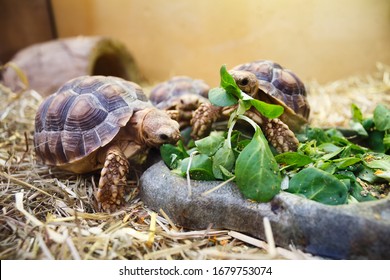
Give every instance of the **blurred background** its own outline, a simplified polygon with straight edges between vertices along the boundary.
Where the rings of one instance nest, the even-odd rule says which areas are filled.
[[[81,35],[104,35],[116,38],[124,43],[135,59],[142,74],[152,83],[165,80],[174,75],[186,75],[203,79],[215,87],[219,82],[219,68],[224,63],[229,68],[241,63],[259,59],[271,59],[292,70],[304,80],[316,80],[321,83],[345,78],[352,75],[364,75],[375,71],[376,63],[390,64],[390,0],[273,0],[199,0],[195,1],[173,0],[0,0],[0,62],[5,63],[19,50],[31,44],[57,38],[62,38]]]

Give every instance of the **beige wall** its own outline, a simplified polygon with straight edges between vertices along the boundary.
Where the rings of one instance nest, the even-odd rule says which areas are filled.
[[[144,75],[154,82],[166,79],[173,75],[182,74],[204,79],[213,85],[217,85],[219,81],[219,69],[222,64],[227,64],[228,68],[240,63],[258,59],[272,59],[293,70],[304,80],[315,79],[323,83],[352,75],[371,73],[375,70],[375,62],[390,64],[390,0],[384,0],[202,0],[52,0],[59,36],[64,37],[79,35],[109,35],[117,38],[124,42],[135,57]]]

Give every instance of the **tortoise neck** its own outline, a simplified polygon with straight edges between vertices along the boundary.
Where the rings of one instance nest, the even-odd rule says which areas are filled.
[[[149,146],[146,135],[144,134],[145,130],[143,126],[146,124],[145,120],[147,116],[150,112],[154,110],[154,108],[147,108],[136,112],[132,117],[129,123],[129,131],[130,136],[132,136],[135,142],[140,145],[145,145],[145,144]]]

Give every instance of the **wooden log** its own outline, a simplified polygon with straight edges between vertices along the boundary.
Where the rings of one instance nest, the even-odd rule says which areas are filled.
[[[54,92],[62,85],[69,80],[76,77],[84,75],[107,75],[120,77],[138,83],[142,83],[143,79],[138,70],[135,60],[126,48],[122,43],[112,38],[96,36],[96,37],[80,37],[61,39],[33,45],[24,49],[17,53],[11,61],[19,67],[25,74],[29,82],[29,87],[35,90],[44,96],[49,95]],[[8,67],[3,74],[4,84],[9,87],[14,91],[22,90],[23,86],[13,68]]]

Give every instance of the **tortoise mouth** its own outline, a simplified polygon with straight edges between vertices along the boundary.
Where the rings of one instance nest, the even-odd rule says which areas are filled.
[[[159,148],[161,145],[166,144],[176,144],[180,138],[180,133],[161,131],[162,132],[153,133],[153,135],[150,135],[144,134],[144,142],[148,147]]]

